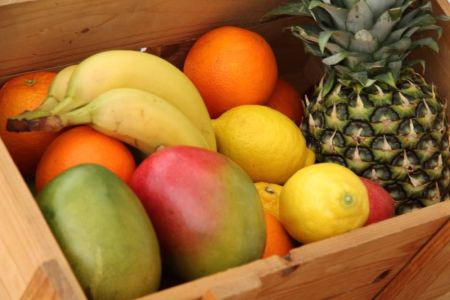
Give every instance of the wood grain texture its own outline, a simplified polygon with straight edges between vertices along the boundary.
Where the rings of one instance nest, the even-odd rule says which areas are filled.
[[[23,300],[77,300],[76,295],[72,290],[66,279],[63,271],[55,260],[45,262],[37,269],[23,294],[20,299]]]
[[[259,299],[371,299],[409,263],[415,255],[450,218],[450,202],[445,202],[423,209],[414,213],[400,216],[335,237],[294,249],[287,258],[272,257],[185,284],[166,289],[141,299],[149,300],[180,299]]]
[[[0,0],[0,7],[3,6],[12,5],[25,2],[37,1],[35,0]]]
[[[13,299],[19,299],[25,290],[34,273],[44,262],[52,259],[56,260],[69,283],[77,299],[83,299],[84,297],[72,272],[50,231],[36,203],[24,181],[3,144],[0,140],[0,210],[1,214],[0,223],[0,299],[4,300]]]
[[[166,58],[181,68],[185,55],[195,38],[211,28],[226,24],[245,26],[262,34],[274,48],[282,77],[294,84],[301,94],[319,81],[323,71],[318,59],[304,54],[302,43],[282,28],[297,20],[288,18],[266,23],[257,22],[264,13],[282,1],[195,0],[191,1],[169,0],[164,1],[42,0],[28,2],[19,0],[13,5],[0,5],[0,81],[20,73],[40,69],[58,69],[68,64],[75,63],[95,52],[112,48],[133,49],[147,47],[148,51]],[[147,300],[184,299],[343,299],[371,299],[390,282],[395,288],[395,276],[413,276],[402,273],[417,264],[425,267],[429,263],[443,265],[448,254],[448,247],[424,246],[448,220],[450,215],[450,203],[446,202],[406,215],[398,217],[330,239],[296,248],[287,258],[272,257],[158,292],[143,298]],[[46,284],[34,277],[35,271],[47,261],[55,259],[72,292],[67,297],[84,300],[82,292],[28,189],[1,142],[0,143],[0,240],[0,299],[19,299],[32,282]],[[444,35],[439,42],[441,47],[439,55],[425,49],[418,54],[428,61],[426,77],[437,85],[440,93],[444,98],[450,98],[448,82],[450,71],[450,23],[441,23],[445,28]],[[425,298],[437,295],[444,300],[450,291],[448,274],[444,267],[425,290],[419,284]],[[448,1],[438,0],[437,12],[450,12]],[[436,257],[418,251],[422,249],[436,252]]]
[[[434,299],[444,295],[449,292],[450,278],[450,222],[447,222],[439,231],[401,272],[400,274],[393,279],[379,295],[376,299],[412,299],[423,300]]]
[[[439,0],[435,1],[437,2],[439,6],[445,14],[445,15],[450,16],[450,4],[449,0]]]
[[[116,48],[137,49],[144,47],[151,47],[174,44],[191,39],[212,28],[225,24],[250,25],[258,22],[263,14],[283,0],[251,1],[230,0],[224,1],[194,0],[190,1],[168,0],[164,1],[156,0],[142,1],[138,0],[120,1],[98,0],[93,1],[83,0],[78,1],[68,0],[40,0],[33,2],[4,6],[0,11],[0,34],[2,42],[0,49],[0,77],[38,69],[64,65],[76,62],[83,58],[100,50]]]

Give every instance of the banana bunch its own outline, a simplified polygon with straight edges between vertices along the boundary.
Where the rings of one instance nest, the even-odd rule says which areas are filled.
[[[8,120],[7,127],[9,131],[32,131],[36,130],[57,131],[68,126],[87,124],[99,131],[130,144],[147,154],[154,152],[159,146],[182,145],[196,146],[216,151],[216,143],[211,120],[201,96],[190,80],[178,69],[167,61],[155,55],[131,50],[111,50],[92,55],[78,64],[67,67],[59,72],[52,83],[46,100],[35,110],[25,112]]]

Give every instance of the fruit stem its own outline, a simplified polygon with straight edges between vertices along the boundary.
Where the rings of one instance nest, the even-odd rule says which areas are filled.
[[[25,121],[35,119],[49,116],[51,114],[47,111],[41,110],[40,106],[39,108],[36,109],[31,111],[25,111],[20,114],[16,116],[8,118],[11,120],[21,120]]]
[[[43,111],[49,111],[59,103],[59,100],[53,96],[49,95],[36,110]]]
[[[73,97],[67,97],[63,99],[49,111],[53,114],[59,114],[67,112],[73,109],[77,108],[78,107],[73,107],[74,102],[72,98]]]
[[[55,116],[58,116],[61,122],[64,127],[77,125],[88,124],[92,122],[92,118],[91,111],[88,107],[89,106],[83,106],[79,108],[68,112],[57,115]]]
[[[61,121],[58,116],[47,116],[49,117],[35,118],[30,120],[24,119],[16,120],[18,119],[8,119],[6,127],[8,131],[15,132],[39,131],[57,131],[61,130],[64,126],[62,126]]]

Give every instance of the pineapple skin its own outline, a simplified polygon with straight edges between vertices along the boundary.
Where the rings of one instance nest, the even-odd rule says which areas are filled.
[[[319,84],[312,95],[304,99],[305,114],[301,127],[309,146],[316,154],[318,162],[333,162],[348,167],[358,175],[372,180],[382,185],[396,201],[396,214],[401,214],[449,199],[450,172],[449,167],[449,129],[446,113],[446,102],[437,95],[435,87],[427,83],[422,76],[411,69],[405,69],[397,80],[396,88],[381,82],[364,89],[358,84],[346,86],[336,80],[330,93],[323,97],[323,83]]]

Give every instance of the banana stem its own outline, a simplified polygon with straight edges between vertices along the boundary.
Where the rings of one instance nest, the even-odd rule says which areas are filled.
[[[45,116],[40,118],[26,119],[8,119],[7,124],[7,130],[13,132],[36,131],[44,131],[55,132],[59,131],[65,127],[76,125],[87,124],[91,123],[92,117],[89,110],[82,108],[71,111],[67,113]]]
[[[7,125],[6,127],[8,131],[15,132],[43,131],[60,131],[63,127],[59,116],[49,116],[47,117],[37,118],[32,120],[22,119],[23,120],[9,119],[7,121]]]
[[[88,124],[92,123],[92,116],[90,108],[91,107],[87,105],[82,107],[81,107],[72,111],[71,111],[57,115],[63,127],[78,125]]]
[[[49,116],[51,114],[47,111],[41,110],[41,108],[37,108],[36,110],[30,111],[26,111],[16,116],[9,118],[11,120],[30,120],[45,117]]]
[[[53,96],[51,95],[49,95],[36,110],[43,111],[49,111],[59,103],[59,100]]]
[[[63,99],[56,105],[50,111],[51,114],[61,114],[72,110],[77,108],[78,107],[73,107],[74,102],[72,98],[71,97],[67,97]]]

